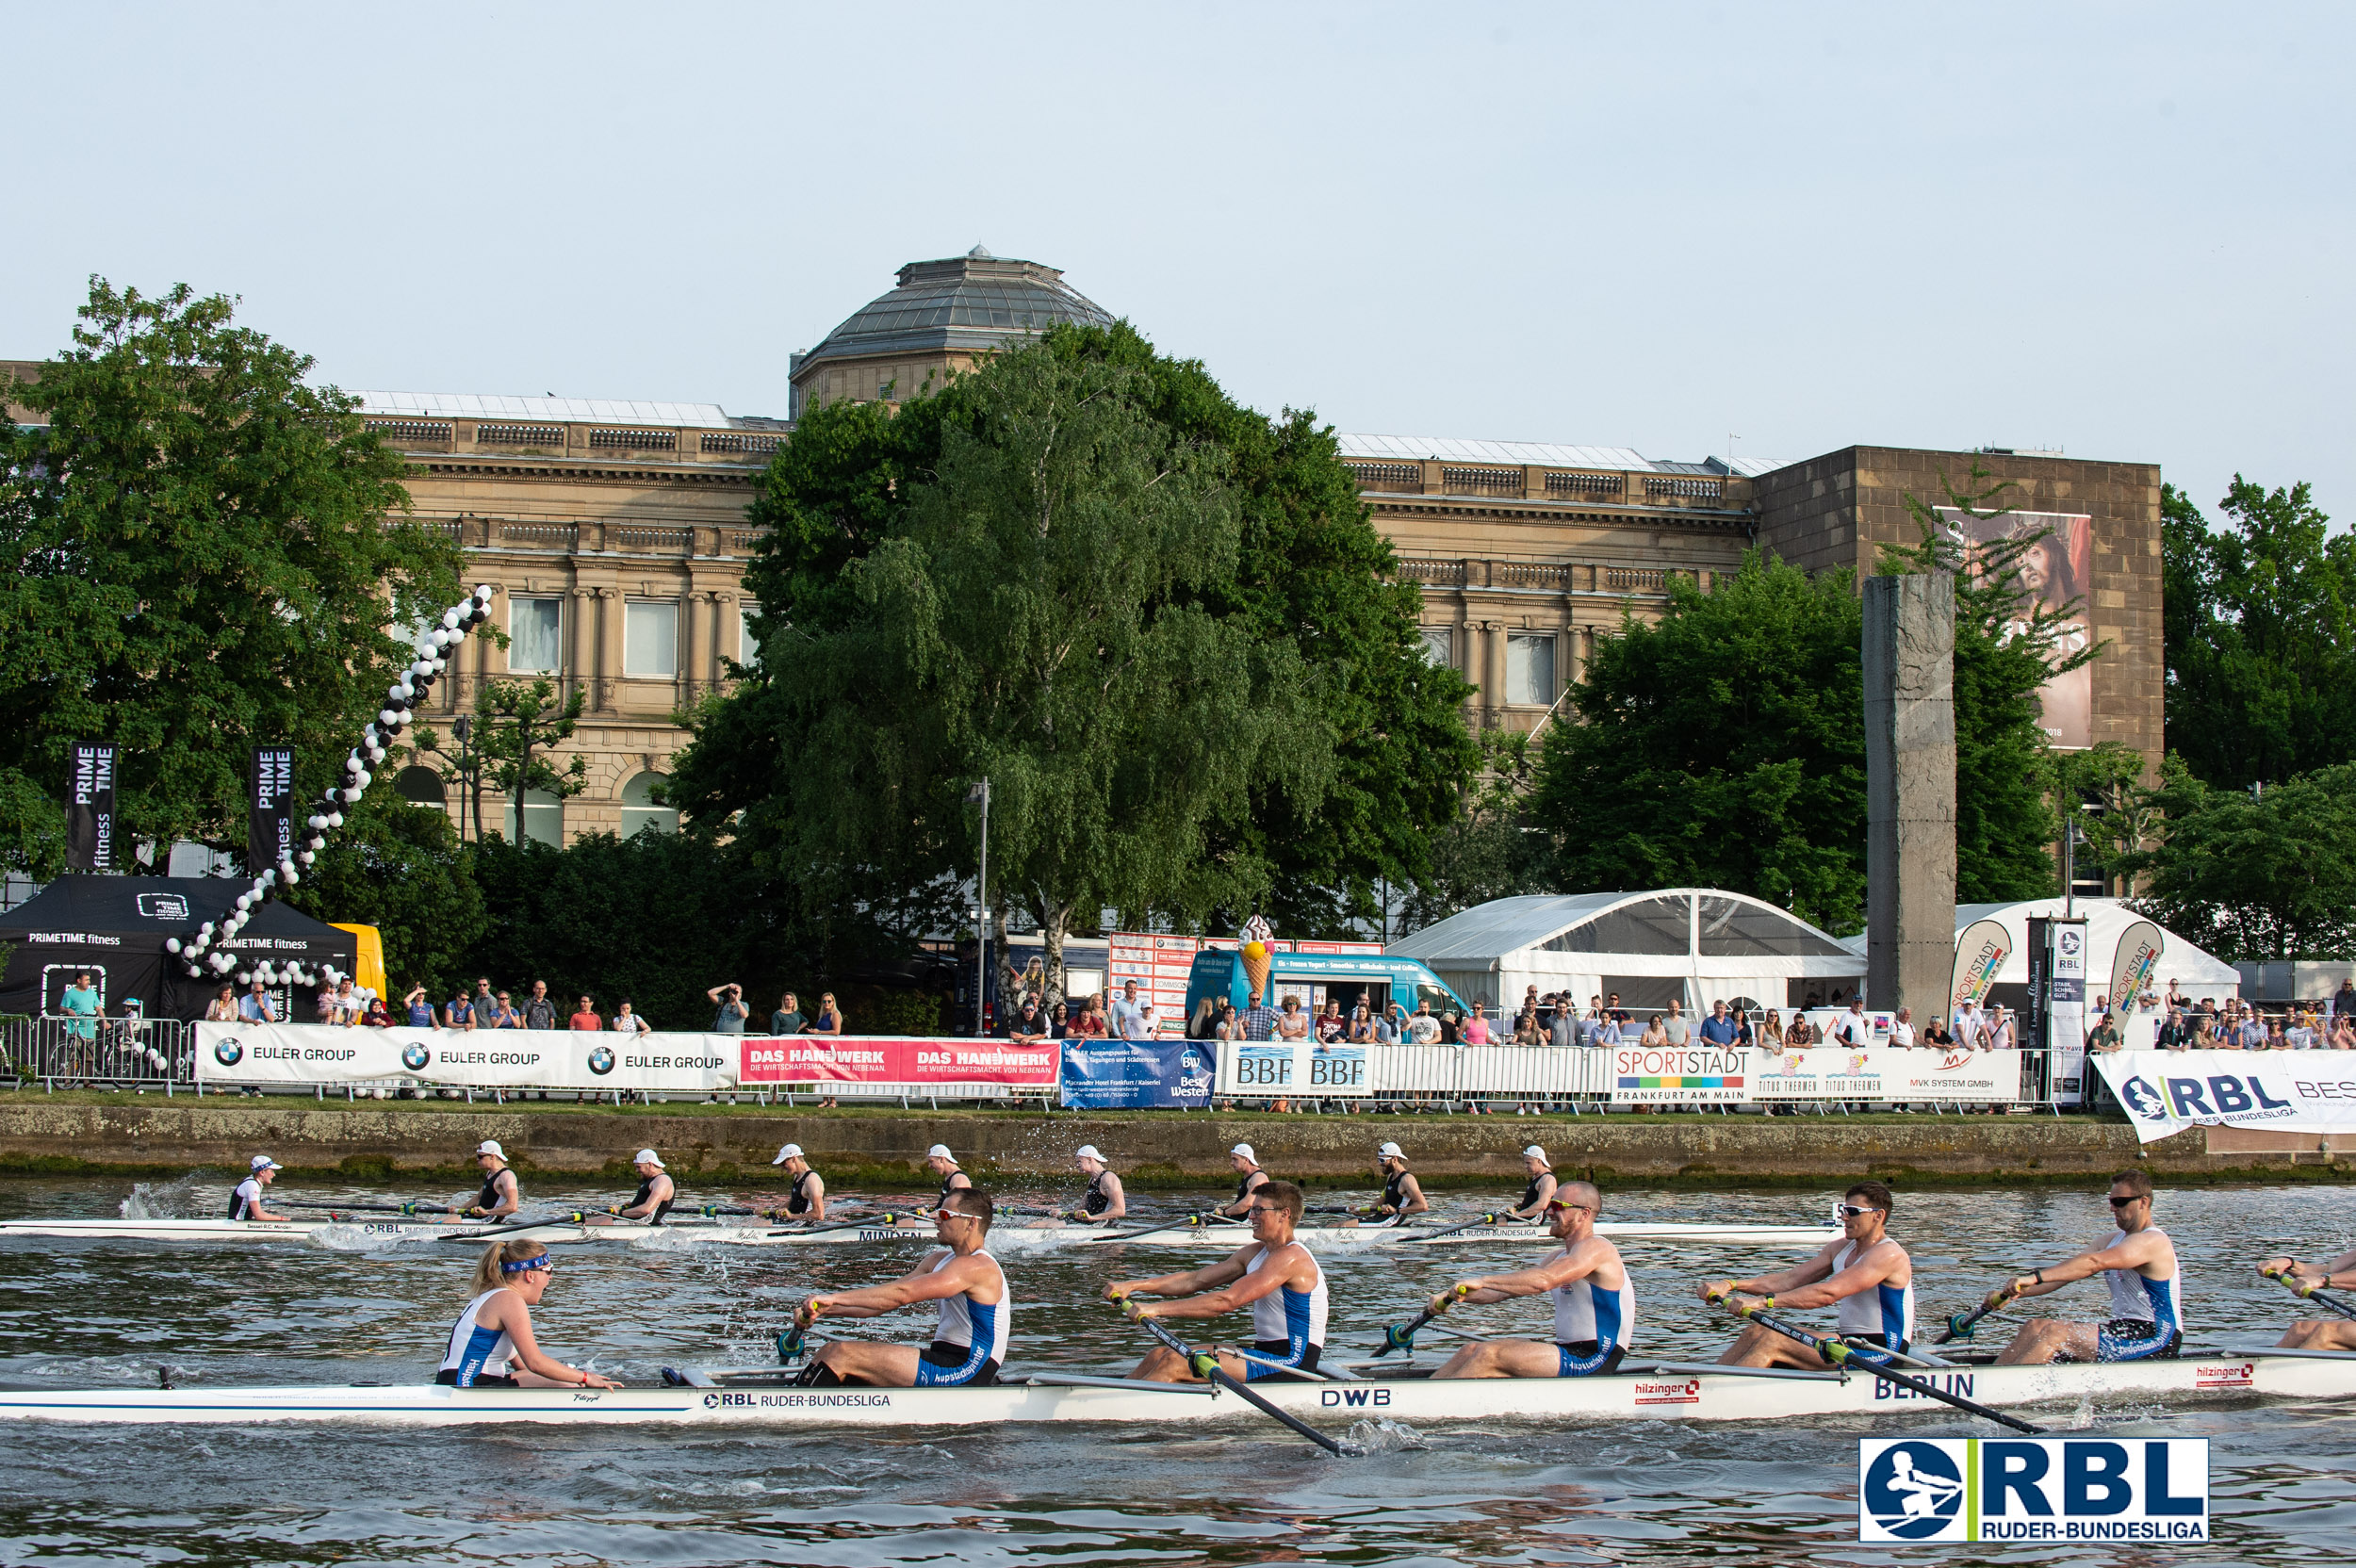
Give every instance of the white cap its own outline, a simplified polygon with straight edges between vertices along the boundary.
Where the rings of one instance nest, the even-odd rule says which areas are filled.
[[[480,1144],[475,1152],[477,1156],[491,1155],[504,1160],[506,1156],[502,1146],[496,1140],[486,1140]]]
[[[926,1152],[926,1157],[946,1159],[954,1161],[955,1157],[947,1145],[936,1143],[929,1148]]]
[[[269,1155],[257,1154],[252,1157],[250,1164],[250,1170],[257,1172],[267,1169],[274,1170],[284,1168]]]
[[[663,1163],[656,1151],[650,1148],[640,1150],[633,1158],[633,1165],[653,1164],[659,1168],[663,1168]]]
[[[1533,1145],[1525,1148],[1522,1152],[1523,1157],[1546,1162],[1547,1157],[1543,1148],[1539,1146]]]
[[[1248,1143],[1239,1143],[1231,1149],[1231,1154],[1242,1157],[1248,1160],[1256,1162],[1256,1155],[1252,1146]]]
[[[1075,1152],[1074,1158],[1079,1159],[1094,1160],[1100,1163],[1108,1163],[1099,1150],[1092,1144],[1085,1144]]]
[[[804,1157],[804,1152],[799,1144],[788,1142],[781,1147],[772,1164],[780,1165],[790,1159]]]
[[[1403,1152],[1396,1142],[1386,1141],[1380,1145],[1377,1152],[1379,1158],[1404,1158]]]

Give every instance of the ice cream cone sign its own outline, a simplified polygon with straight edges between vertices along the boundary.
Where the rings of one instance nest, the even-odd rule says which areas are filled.
[[[1264,917],[1254,915],[1245,921],[1239,934],[1243,939],[1239,955],[1250,988],[1255,998],[1265,1004],[1268,998],[1272,952],[1270,942],[1272,928]]]

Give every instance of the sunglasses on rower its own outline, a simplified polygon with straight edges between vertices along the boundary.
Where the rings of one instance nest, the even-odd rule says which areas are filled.
[[[1845,1204],[1835,1205],[1835,1214],[1845,1219],[1857,1217],[1869,1214],[1887,1212],[1874,1207]]]
[[[1557,1198],[1548,1200],[1544,1206],[1543,1212],[1551,1213],[1558,1210],[1595,1213],[1597,1206],[1574,1202]]]

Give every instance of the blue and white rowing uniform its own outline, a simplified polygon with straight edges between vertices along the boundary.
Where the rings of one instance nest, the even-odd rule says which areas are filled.
[[[1836,1321],[1837,1335],[1856,1351],[1856,1360],[1875,1364],[1889,1364],[1889,1358],[1878,1351],[1893,1349],[1903,1353],[1909,1348],[1915,1325],[1915,1297],[1911,1281],[1904,1288],[1879,1282],[1873,1290],[1843,1298],[1839,1304]],[[1852,1266],[1865,1250],[1852,1240],[1834,1260],[1833,1270],[1836,1274]]]
[[[228,1204],[227,1217],[232,1220],[252,1220],[262,1200],[262,1187],[257,1178],[250,1176],[237,1184]]]
[[[2167,1280],[2152,1280],[2131,1268],[2106,1270],[2112,1317],[2098,1330],[2098,1361],[2107,1363],[2177,1357],[2181,1348],[2183,1298],[2180,1261]],[[2106,1245],[2114,1248],[2125,1240],[2125,1232],[2117,1231]],[[2142,1233],[2166,1236],[2155,1226]]]
[[[1284,1377],[1286,1367],[1314,1372],[1317,1366],[1328,1320],[1328,1293],[1322,1268],[1312,1261],[1317,1270],[1316,1284],[1305,1293],[1284,1285],[1251,1303],[1254,1339],[1252,1348],[1265,1361],[1246,1361],[1246,1381]],[[1257,1273],[1270,1263],[1272,1251],[1264,1245],[1246,1273]]]
[[[999,1281],[1001,1299],[995,1303],[979,1302],[968,1292],[941,1299],[935,1342],[920,1353],[915,1386],[927,1387],[993,1384],[1006,1356],[1009,1314],[1003,1270],[986,1250],[972,1255],[987,1263]],[[954,1261],[956,1253],[944,1250],[931,1271],[938,1272]]]
[[[506,1330],[483,1327],[476,1321],[483,1306],[506,1287],[502,1286],[480,1294],[469,1302],[451,1330],[446,1352],[435,1379],[438,1383],[462,1387],[483,1386],[516,1386],[509,1366],[516,1348]]]
[[[1617,1289],[1606,1289],[1590,1276],[1554,1288],[1554,1339],[1559,1351],[1558,1376],[1573,1378],[1614,1372],[1628,1348],[1632,1345],[1636,1310],[1634,1289],[1623,1267],[1623,1282]]]

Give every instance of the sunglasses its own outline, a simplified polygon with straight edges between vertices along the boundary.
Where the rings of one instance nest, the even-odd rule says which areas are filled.
[[[1875,1208],[1845,1204],[1835,1205],[1835,1213],[1846,1218],[1852,1218],[1870,1214],[1886,1212]]]
[[[2122,1208],[2147,1200],[2141,1196],[2135,1196],[2123,1197],[2113,1196],[2108,1199],[2109,1205],[2115,1208]]]
[[[940,1208],[933,1211],[932,1217],[937,1220],[947,1219],[973,1219],[978,1217],[960,1212]]]
[[[1557,1211],[1595,1212],[1595,1206],[1569,1202],[1558,1200],[1550,1200],[1545,1205],[1544,1212],[1550,1213]]]

